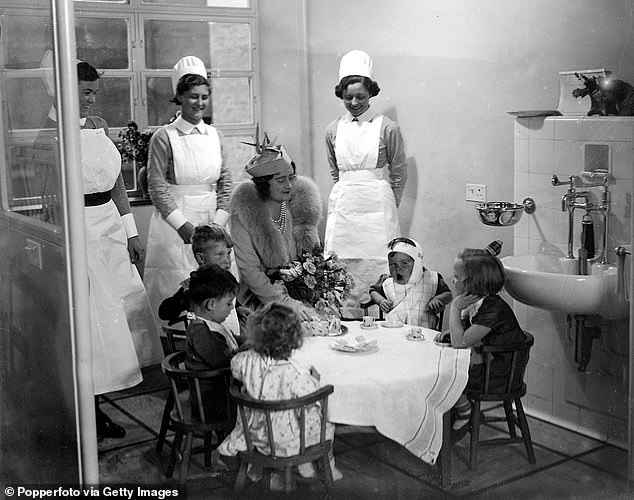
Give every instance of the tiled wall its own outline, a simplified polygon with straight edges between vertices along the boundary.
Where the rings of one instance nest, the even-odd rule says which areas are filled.
[[[545,253],[563,256],[567,254],[568,228],[568,213],[561,210],[561,198],[568,186],[553,186],[550,181],[553,173],[565,182],[570,175],[580,175],[584,168],[584,144],[609,144],[609,168],[614,182],[610,185],[611,211],[608,221],[608,261],[616,264],[614,247],[630,243],[630,211],[632,200],[632,179],[634,163],[634,117],[578,117],[518,118],[515,122],[514,159],[515,201],[530,195],[536,201],[537,211],[532,215],[525,215],[514,228],[515,254]],[[585,373],[579,371],[574,359],[574,338],[567,324],[566,314],[534,308],[515,302],[516,313],[522,326],[533,333],[536,339],[527,374],[528,395],[525,402],[529,413],[588,435],[609,441],[625,447],[627,440],[627,405],[628,319],[611,321],[594,318],[601,327],[601,337],[593,342],[592,357]],[[576,210],[573,245],[575,257],[580,244],[581,212]],[[597,256],[601,245],[602,224],[600,214],[593,216]],[[602,188],[590,188],[599,202]]]

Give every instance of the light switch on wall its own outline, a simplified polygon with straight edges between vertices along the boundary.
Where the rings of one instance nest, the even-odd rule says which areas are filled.
[[[486,185],[478,184],[473,184],[467,183],[466,186],[466,198],[465,196],[466,201],[484,202],[488,200],[486,200]]]

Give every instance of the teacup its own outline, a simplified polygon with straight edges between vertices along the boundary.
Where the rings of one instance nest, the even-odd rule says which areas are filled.
[[[362,326],[366,328],[371,328],[375,326],[375,317],[373,316],[363,316]]]
[[[422,329],[421,327],[411,327],[409,333],[410,338],[419,339],[424,338],[423,334]]]

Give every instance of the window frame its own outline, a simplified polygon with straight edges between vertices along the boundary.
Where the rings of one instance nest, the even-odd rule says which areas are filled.
[[[147,4],[140,0],[129,0],[125,3],[74,0],[75,27],[82,18],[124,19],[128,21],[127,35],[128,67],[123,69],[106,69],[96,66],[103,78],[126,78],[130,80],[130,119],[136,122],[140,131],[155,130],[160,126],[148,126],[147,90],[147,79],[153,77],[171,77],[170,69],[150,69],[146,67],[145,55],[144,22],[148,20],[169,20],[199,22],[231,22],[248,24],[250,28],[250,48],[251,68],[247,70],[208,70],[213,88],[213,79],[221,77],[248,78],[250,83],[251,119],[250,123],[228,124],[214,124],[224,138],[225,143],[254,137],[256,124],[261,121],[259,61],[259,33],[257,0],[249,0],[249,8],[216,7],[177,5]],[[50,6],[43,0],[3,0],[0,14],[30,16],[50,16]],[[41,75],[41,68],[26,69],[4,69],[5,79]],[[13,129],[6,132],[19,142],[28,142],[38,133],[39,129]],[[145,198],[135,180],[135,189],[128,189],[128,196],[132,205],[151,205],[151,200]],[[119,134],[127,126],[109,123],[109,137],[116,143],[120,141]],[[1,179],[0,185],[4,205],[9,203],[6,183],[9,179]],[[137,167],[133,165],[135,179],[138,172]]]

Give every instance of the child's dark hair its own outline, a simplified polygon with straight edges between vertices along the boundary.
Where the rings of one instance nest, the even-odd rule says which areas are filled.
[[[371,98],[379,94],[380,90],[378,83],[365,76],[354,75],[350,75],[342,78],[340,82],[335,87],[335,94],[339,99],[343,98],[343,94],[348,86],[356,83],[360,83],[366,88]]]
[[[97,70],[93,66],[86,62],[82,61],[77,63],[77,75],[78,81],[90,81],[90,82],[98,80],[100,76]]]
[[[236,295],[238,288],[238,282],[232,273],[215,264],[204,264],[190,274],[190,280],[188,290],[188,296],[191,303],[196,304],[201,304],[206,300],[212,298],[220,298],[229,295]]]
[[[204,245],[208,242],[220,243],[221,242],[225,243],[228,248],[233,248],[233,243],[228,233],[222,226],[213,223],[209,225],[202,225],[195,227],[192,239],[192,252],[195,254],[203,251]]]
[[[299,316],[289,307],[277,302],[270,302],[249,315],[247,320],[248,342],[250,347],[259,354],[276,359],[288,359],[294,349],[301,347],[303,339],[302,335],[303,329]]]
[[[188,91],[197,86],[206,85],[209,90],[211,90],[211,86],[207,78],[197,74],[191,74],[189,73],[182,76],[178,81],[175,94],[170,101],[171,102],[179,105],[182,104],[178,96]]]
[[[463,285],[466,293],[482,296],[495,295],[501,290],[505,280],[505,274],[503,265],[499,258],[486,251],[473,252],[474,249],[466,249],[458,254],[458,258],[462,263],[465,277]]]

